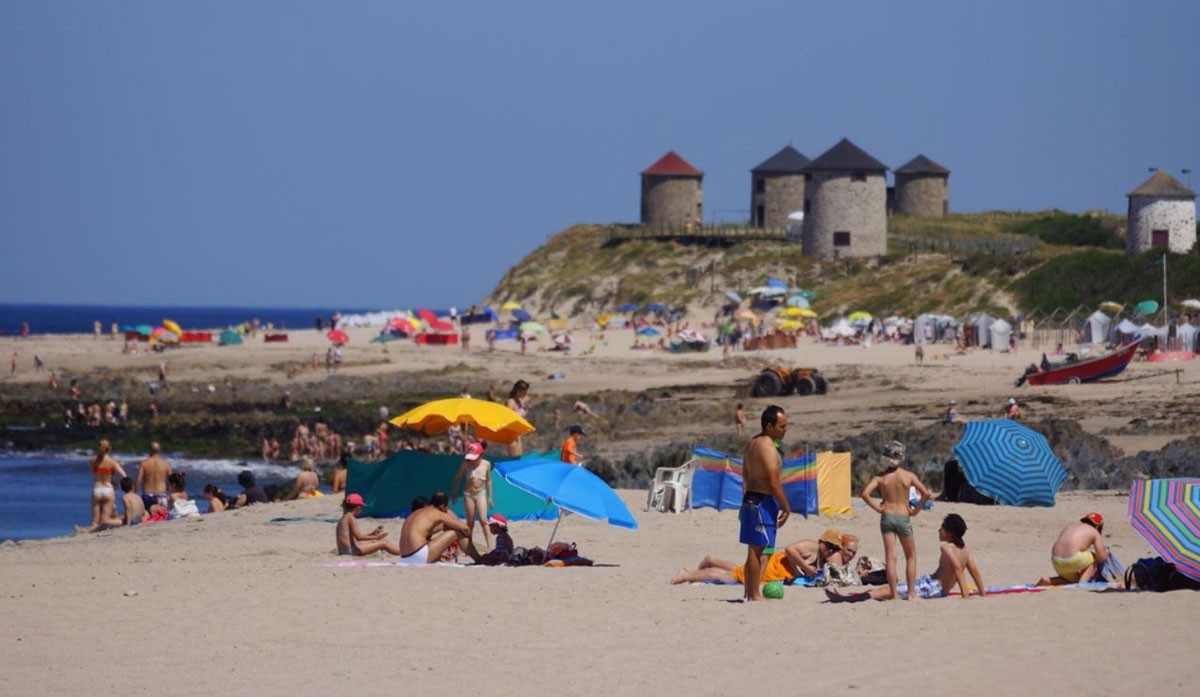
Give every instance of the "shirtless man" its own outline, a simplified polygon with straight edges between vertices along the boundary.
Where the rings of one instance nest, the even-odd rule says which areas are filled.
[[[896,544],[898,538],[906,558],[906,578],[909,588],[914,587],[916,580],[916,551],[910,519],[920,513],[931,494],[915,474],[901,467],[906,456],[906,447],[898,441],[892,441],[884,445],[880,459],[884,470],[870,481],[861,493],[861,497],[870,508],[881,515],[880,528],[884,543],[889,593],[889,598],[896,597],[897,579],[896,563],[897,559]],[[915,506],[909,502],[909,488],[914,486],[922,496]],[[878,503],[871,497],[877,489],[881,492],[882,503]],[[917,594],[909,594],[908,599],[913,601]]]
[[[400,546],[401,564],[418,565],[438,562],[453,543],[457,542],[460,548],[478,563],[480,556],[469,538],[467,525],[448,510],[449,500],[445,492],[437,492],[432,498],[429,504],[414,511],[405,519],[401,532]]]
[[[940,555],[938,567],[933,574],[923,576],[908,585],[907,596],[910,600],[916,596],[931,598],[945,597],[957,587],[963,599],[969,598],[971,593],[966,583],[966,573],[970,573],[980,596],[986,595],[986,585],[974,561],[972,553],[965,545],[963,538],[967,529],[965,522],[958,514],[949,514],[944,519],[938,533],[940,545]],[[894,586],[880,587],[852,594],[842,594],[827,588],[826,595],[831,602],[861,602],[869,599],[886,600],[896,597]],[[894,578],[889,566],[889,579]]]
[[[147,509],[156,504],[163,504],[168,497],[167,478],[172,472],[171,466],[161,455],[161,445],[157,442],[151,442],[150,447],[150,455],[139,464],[135,482],[135,489],[141,492],[143,503]]]
[[[355,493],[347,496],[342,505],[343,514],[336,526],[336,542],[338,554],[343,555],[361,556],[373,553],[382,549],[394,555],[399,555],[400,551],[397,545],[391,544],[384,539],[387,535],[382,526],[378,526],[370,533],[359,533],[355,520],[365,505],[361,495]]]
[[[1057,575],[1052,577],[1044,577],[1037,582],[1039,586],[1068,584],[1073,583],[1088,583],[1108,560],[1110,556],[1103,540],[1103,518],[1100,513],[1093,512],[1087,514],[1077,522],[1071,523],[1063,529],[1051,550],[1051,561]]]
[[[788,425],[787,415],[781,407],[773,405],[766,408],[760,418],[761,432],[750,440],[743,453],[743,473],[744,479],[743,500],[740,512],[740,542],[747,545],[747,559],[745,565],[745,587],[744,598],[748,601],[762,601],[761,584],[763,568],[767,561],[767,555],[774,553],[776,530],[785,524],[790,514],[790,506],[782,489],[780,478],[782,459],[777,443],[786,433]]]
[[[800,576],[814,576],[829,560],[842,565],[841,556],[842,538],[838,531],[832,528],[825,531],[819,540],[804,539],[791,543],[784,550],[771,555],[765,566],[760,580],[764,583],[779,581],[788,582]],[[673,585],[692,582],[744,583],[744,567],[728,560],[720,559],[708,554],[694,570],[683,569],[670,581]]]

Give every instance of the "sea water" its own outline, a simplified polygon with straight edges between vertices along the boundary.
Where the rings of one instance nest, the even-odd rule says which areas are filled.
[[[257,318],[264,328],[269,322],[279,329],[305,329],[314,327],[318,317],[327,328],[329,319],[336,310],[345,315],[369,312],[361,309],[298,308],[207,307],[82,305],[15,304],[0,303],[0,336],[20,336],[22,324],[27,323],[31,334],[92,334],[95,321],[100,321],[102,334],[108,336],[112,322],[120,327],[141,325],[159,326],[164,319],[171,319],[187,330],[210,330],[231,327]]]
[[[8,453],[0,453],[0,541],[49,538],[73,534],[76,525],[89,525],[91,521],[91,492],[93,484],[89,453]],[[197,503],[202,513],[208,512],[207,502],[201,495],[206,484],[214,484],[231,497],[242,491],[236,480],[239,473],[246,469],[252,470],[259,485],[289,485],[300,471],[297,467],[235,460],[170,459],[173,469],[187,473],[187,492]],[[130,478],[136,478],[137,464],[144,456],[114,454]],[[120,489],[114,481],[118,496],[118,514],[122,510],[119,503]]]

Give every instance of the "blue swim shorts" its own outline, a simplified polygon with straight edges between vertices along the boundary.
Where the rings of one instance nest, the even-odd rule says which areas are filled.
[[[744,496],[739,515],[740,519],[740,532],[739,541],[744,544],[769,548],[775,546],[778,515],[780,510],[779,504],[772,495],[755,492],[747,492]]]

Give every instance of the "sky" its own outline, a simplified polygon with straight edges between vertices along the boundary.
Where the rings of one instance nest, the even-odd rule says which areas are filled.
[[[558,232],[576,223],[637,222],[640,172],[672,149],[704,172],[705,219],[731,223],[749,218],[750,170],[789,143],[813,159],[845,136],[893,169],[922,153],[950,169],[950,210],[1125,210],[1127,194],[1159,167],[1188,185],[1182,169],[1200,169],[1200,90],[1195,33],[1200,25],[1200,2],[1179,1],[829,2],[739,0],[713,3],[608,0],[602,3],[341,1],[5,0],[0,12],[0,302],[385,308],[473,304],[488,294],[507,269]]]

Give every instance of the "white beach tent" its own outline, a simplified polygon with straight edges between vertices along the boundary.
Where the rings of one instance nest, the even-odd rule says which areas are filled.
[[[1008,350],[1012,334],[1012,325],[1003,319],[999,319],[994,322],[989,327],[991,338],[991,348],[995,350]]]
[[[1108,315],[1098,309],[1087,318],[1088,337],[1087,338],[1089,343],[1106,343],[1108,339],[1111,319]]]
[[[824,330],[824,335],[830,337],[844,337],[849,338],[855,336],[855,331],[846,317],[839,317],[828,329]]]
[[[1176,340],[1180,350],[1191,351],[1195,351],[1197,347],[1197,331],[1194,325],[1189,323],[1178,325],[1176,332]]]
[[[986,314],[981,314],[973,317],[971,322],[976,329],[977,345],[982,348],[991,347],[990,327],[994,320]]]
[[[1117,343],[1124,344],[1128,343],[1132,340],[1133,336],[1140,331],[1139,326],[1135,324],[1128,319],[1123,319],[1116,327],[1116,339]]]

